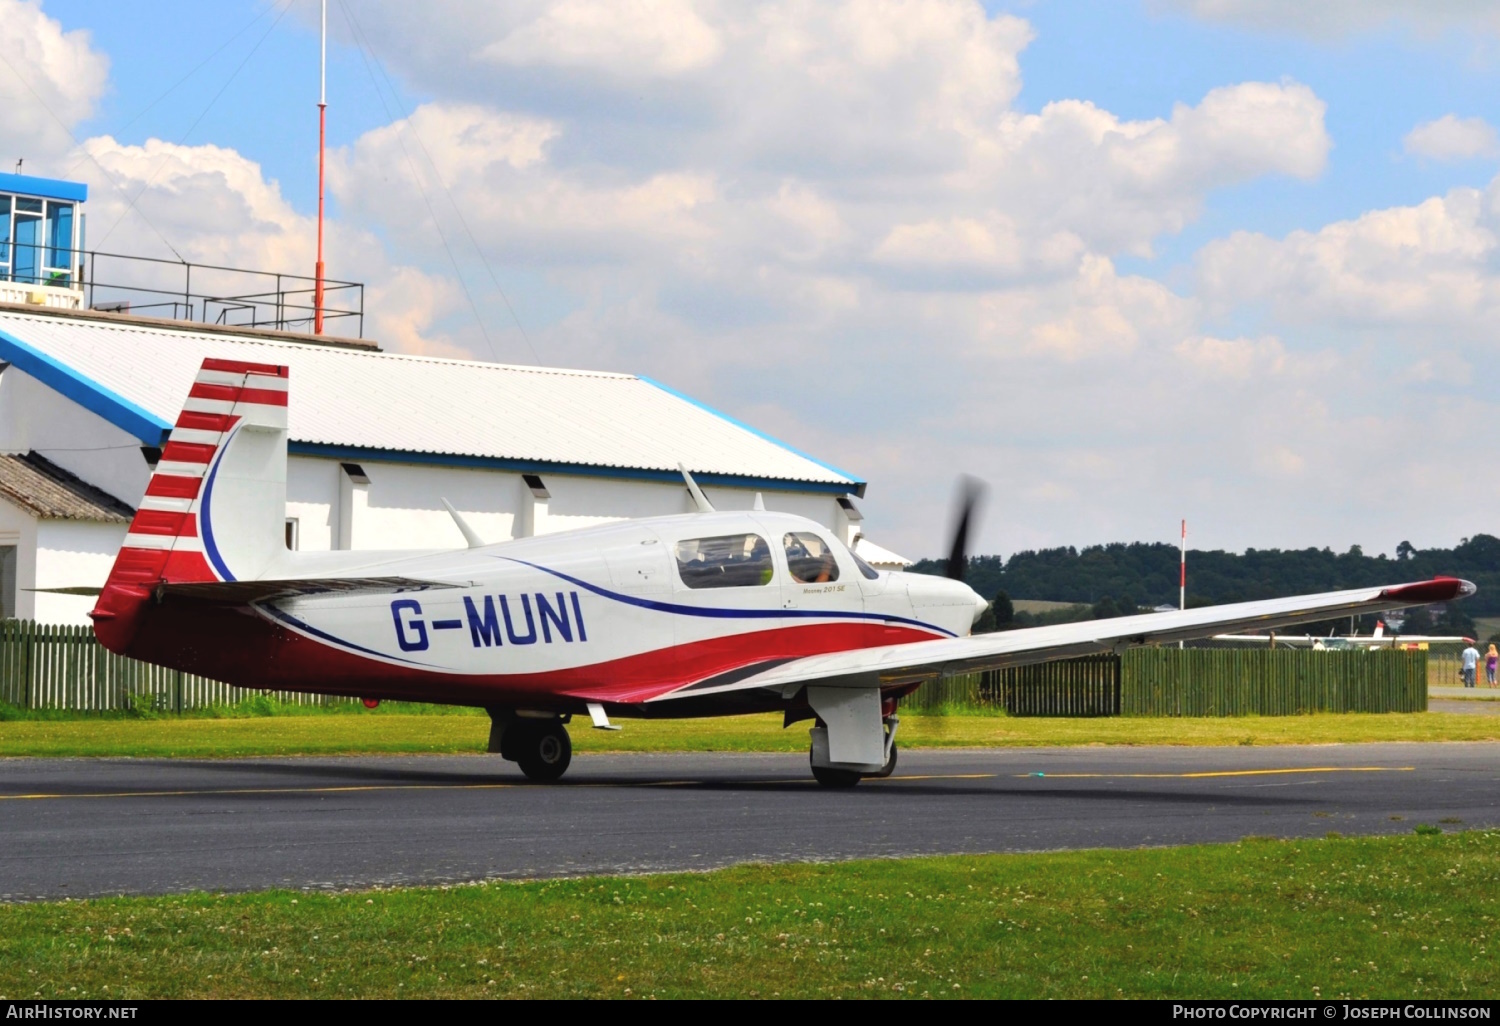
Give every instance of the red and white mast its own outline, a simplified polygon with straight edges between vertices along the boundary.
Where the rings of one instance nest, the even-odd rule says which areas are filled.
[[[1186,533],[1185,518],[1181,523],[1180,564],[1179,599],[1179,608],[1185,611],[1185,590],[1186,574],[1185,557]]]
[[[1180,551],[1179,600],[1179,610],[1185,610],[1185,593],[1186,571],[1185,553],[1186,549],[1186,529],[1185,518],[1181,522]],[[1184,648],[1184,642],[1179,642],[1179,649]]]
[[[314,334],[319,335],[323,334],[324,320],[324,255],[323,251],[324,229],[325,160],[326,130],[326,44],[327,0],[321,0],[321,33],[319,125],[318,203],[314,301]]]

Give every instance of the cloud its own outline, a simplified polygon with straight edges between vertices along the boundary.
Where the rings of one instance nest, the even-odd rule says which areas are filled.
[[[1264,440],[1299,446],[1304,383],[1279,372],[1292,357],[1277,340],[1208,331],[1199,302],[1147,277],[1119,273],[1116,255],[1149,253],[1155,240],[1191,224],[1211,190],[1275,174],[1309,181],[1323,173],[1331,145],[1321,98],[1295,81],[1228,83],[1142,120],[1124,118],[1086,99],[1057,101],[1031,114],[1013,109],[1030,25],[958,0],[808,4],[775,1],[756,6],[698,3],[691,10],[721,44],[715,53],[666,65],[642,43],[602,53],[592,43],[529,66],[524,88],[515,75],[521,49],[495,54],[525,26],[552,25],[575,9],[535,3],[518,9],[439,4],[439,26],[389,58],[435,94],[405,122],[371,131],[334,155],[331,182],[344,217],[373,226],[413,263],[434,268],[446,261],[422,202],[391,203],[392,183],[410,157],[462,265],[471,263],[447,190],[501,278],[531,283],[514,301],[544,361],[654,375],[871,479],[880,504],[871,535],[920,554],[940,546],[947,480],[964,469],[1016,488],[990,541],[1114,536],[1180,487],[1174,467],[1189,466],[1223,487],[1218,445],[1253,473]],[[383,55],[409,15],[403,6],[375,2],[358,13]],[[492,324],[509,318],[479,272],[469,277]],[[1194,425],[1191,458],[1177,451],[1184,424]]]
[[[7,171],[17,158],[40,160],[59,154],[72,145],[68,130],[89,116],[108,85],[108,57],[94,49],[89,33],[83,30],[64,32],[59,22],[43,13],[40,0],[0,0],[0,54],[4,54],[0,75],[0,136],[9,152],[4,154]]]
[[[1406,25],[1428,36],[1452,28],[1500,33],[1500,14],[1488,0],[1426,0],[1418,5],[1405,0],[1323,0],[1312,4],[1291,0],[1155,0],[1158,8],[1182,11],[1202,20],[1242,25],[1257,29],[1307,36],[1318,39],[1333,39],[1394,25]]]
[[[1499,179],[1485,191],[1464,187],[1414,205],[1377,210],[1312,231],[1295,231],[1278,240],[1259,233],[1238,232],[1204,246],[1197,258],[1198,294],[1222,309],[1250,303],[1267,303],[1279,317],[1298,323],[1328,323],[1344,328],[1379,329],[1409,338],[1411,329],[1454,331],[1471,340],[1488,339],[1500,304],[1500,282],[1490,265],[1497,248],[1496,216],[1500,209]]]
[[[1407,153],[1438,161],[1454,161],[1493,156],[1500,152],[1500,141],[1493,126],[1480,117],[1459,118],[1452,113],[1437,119],[1419,124],[1403,138],[1403,148]]]
[[[427,98],[406,120],[372,130],[332,155],[330,181],[340,215],[329,236],[331,267],[370,282],[371,334],[391,348],[495,356],[471,320],[460,274],[506,357],[510,316],[472,244],[488,259],[544,362],[650,374],[870,479],[870,537],[916,556],[940,550],[951,478],[965,470],[989,479],[997,497],[978,544],[987,549],[1170,535],[1182,514],[1200,521],[1205,544],[1348,543],[1348,524],[1447,523],[1410,484],[1442,462],[1420,441],[1474,419],[1477,407],[1445,392],[1434,404],[1412,389],[1448,387],[1454,344],[1413,345],[1422,326],[1450,316],[1474,339],[1486,321],[1493,201],[1485,191],[1464,191],[1279,238],[1242,232],[1205,247],[1188,290],[1121,269],[1193,221],[1214,190],[1271,176],[1316,180],[1331,152],[1323,99],[1301,82],[1228,82],[1142,118],[1121,117],[1090,96],[1016,109],[1031,25],[965,0],[618,4],[367,0],[354,8],[378,55]],[[233,149],[99,141],[97,153],[134,190],[149,182],[139,208],[191,255],[230,254],[295,269],[310,264],[311,226],[255,163]],[[1400,336],[1400,359],[1370,360],[1363,327]],[[91,238],[124,206],[100,184]],[[149,229],[128,220],[120,230],[149,240]]]
[[[624,75],[674,76],[714,63],[723,49],[719,34],[699,17],[688,0],[564,0],[547,8],[480,50],[481,58],[501,63],[525,66],[547,65],[602,70]]]
[[[141,145],[125,145],[107,135],[86,140],[84,146],[95,161],[80,166],[81,177],[90,182],[89,248],[174,261],[178,255],[197,263],[311,276],[314,258],[315,221],[293,209],[259,165],[232,149],[213,145],[185,146],[151,139]],[[365,294],[366,334],[404,351],[453,356],[470,354],[479,341],[465,333],[455,338],[443,330],[443,324],[461,304],[461,294],[452,280],[392,260],[376,236],[337,220],[328,224],[327,255],[336,278],[370,282]],[[185,287],[181,269],[168,265],[106,263],[94,272],[109,281],[172,289]],[[199,269],[193,283],[195,290],[210,290],[218,294],[269,287]],[[336,318],[328,323],[330,333],[354,332],[353,325]],[[287,282],[287,289],[306,288],[308,283]],[[311,303],[305,295],[291,302]]]
[[[1203,335],[1183,339],[1174,348],[1174,352],[1186,363],[1208,377],[1243,381],[1259,375],[1281,373],[1286,367],[1287,359],[1284,345],[1274,337],[1255,339],[1240,338],[1226,339]]]

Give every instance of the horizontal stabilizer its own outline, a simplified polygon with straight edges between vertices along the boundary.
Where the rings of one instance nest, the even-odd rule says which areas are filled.
[[[270,599],[305,595],[419,591],[467,586],[467,582],[459,583],[442,582],[402,577],[343,577],[339,578],[322,578],[166,584],[161,589],[166,596],[220,603],[245,604]]]

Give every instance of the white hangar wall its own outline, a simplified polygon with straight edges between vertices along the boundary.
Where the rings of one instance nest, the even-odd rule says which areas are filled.
[[[463,547],[464,539],[441,503],[447,498],[487,542],[551,533],[627,518],[677,514],[692,509],[688,491],[672,469],[680,460],[693,469],[710,500],[720,509],[751,509],[759,489],[766,508],[807,516],[852,543],[854,531],[839,498],[864,492],[863,482],[649,379],[614,373],[456,361],[326,345],[259,331],[172,324],[97,312],[41,311],[0,304],[0,454],[37,454],[126,505],[138,508],[151,473],[143,448],[161,446],[205,357],[288,365],[293,386],[286,517],[295,522],[295,547],[308,551]],[[15,612],[50,622],[86,623],[92,597],[36,593],[32,589],[102,587],[124,532],[124,524],[60,518],[0,501],[0,543],[17,545]],[[548,494],[538,497],[522,478],[527,472],[539,475]],[[757,482],[754,487],[715,485],[714,480]],[[347,462],[363,469],[354,478],[342,468]]]
[[[127,525],[58,520],[38,520],[36,524],[35,588],[102,587],[125,536]],[[48,623],[90,624],[87,614],[95,604],[95,597],[36,592],[34,596],[34,613],[29,618]]]
[[[541,471],[548,498],[536,499],[518,471],[358,457],[368,483],[355,483],[342,467],[350,460],[294,454],[288,458],[287,519],[296,521],[295,546],[306,551],[463,547],[464,540],[440,501],[446,497],[487,542],[554,533],[620,519],[683,513],[693,508],[682,482]],[[0,373],[0,452],[36,451],[131,506],[138,507],[150,474],[139,440],[13,366]],[[126,531],[125,525],[40,519],[0,501],[0,544],[17,546],[15,615],[48,623],[87,624],[93,597],[39,592],[33,589],[102,587]],[[806,516],[851,540],[852,533],[835,497],[829,493],[760,490],[766,508]],[[720,509],[752,509],[757,489],[705,485],[704,493]]]
[[[464,540],[440,501],[446,498],[487,542],[569,530],[621,519],[684,513],[693,508],[683,483],[546,472],[538,474],[550,495],[543,500],[534,496],[519,472],[366,459],[358,463],[369,483],[353,481],[337,460],[293,455],[289,460],[287,517],[296,520],[297,548],[307,551],[338,549],[370,550],[431,547],[463,547]],[[831,495],[773,490],[761,492],[766,508],[806,516],[848,537],[837,500]],[[720,509],[752,509],[757,490],[705,485],[705,494]]]
[[[142,453],[140,440],[13,365],[0,372],[0,452],[38,452],[59,466],[134,507],[138,505],[151,473]]]

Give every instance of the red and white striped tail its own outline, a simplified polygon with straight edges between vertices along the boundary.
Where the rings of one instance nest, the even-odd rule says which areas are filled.
[[[106,636],[131,621],[130,637],[137,608],[159,584],[223,580],[230,573],[212,542],[211,526],[203,522],[205,495],[232,438],[244,428],[254,427],[280,433],[283,444],[286,430],[289,376],[287,367],[205,358],[172,431],[93,614],[98,635],[113,648]],[[267,529],[279,537],[281,515]],[[285,471],[283,458],[280,473],[283,483]]]

